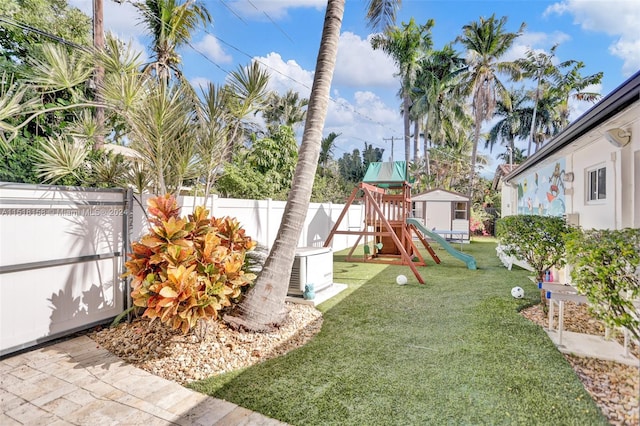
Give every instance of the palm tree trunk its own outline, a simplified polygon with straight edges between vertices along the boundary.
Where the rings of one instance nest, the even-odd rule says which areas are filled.
[[[254,331],[266,331],[286,320],[285,300],[298,241],[306,218],[321,146],[323,129],[328,107],[330,88],[336,61],[341,25],[344,13],[345,0],[328,0],[322,36],[304,131],[293,181],[281,223],[273,246],[255,285],[248,293],[234,314],[225,316],[225,320],[233,326],[245,328]]]
[[[536,124],[537,112],[538,104],[540,80],[538,79],[534,100],[534,107],[532,115],[532,119],[529,138],[527,154],[529,157],[531,154],[531,146],[533,142]]]
[[[408,94],[403,96],[403,107],[404,129],[405,155],[406,168],[408,177],[408,170],[410,159],[411,146],[410,131],[410,116],[409,118],[410,100]]]
[[[104,30],[103,21],[104,15],[103,0],[94,0],[93,5],[93,38],[94,46],[98,52],[104,49]],[[105,114],[104,107],[100,105],[95,108],[97,126],[93,149],[98,150],[102,148],[104,144],[104,136]],[[99,104],[104,101],[102,94],[105,69],[99,63],[96,67],[94,76],[96,91],[96,100]]]
[[[477,152],[480,135],[481,125],[481,120],[476,117],[475,124],[474,135],[472,152],[471,159],[470,181],[469,184],[468,196],[473,200],[473,193],[475,182],[476,174],[475,169],[477,158]]]
[[[414,162],[418,161],[419,150],[420,136],[419,138],[420,132],[420,123],[418,119],[417,118],[414,122]]]

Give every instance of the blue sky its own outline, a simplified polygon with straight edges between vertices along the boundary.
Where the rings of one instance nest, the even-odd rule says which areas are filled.
[[[412,16],[420,25],[432,18],[436,22],[432,31],[435,49],[455,40],[464,25],[495,13],[496,17],[506,16],[508,31],[516,31],[523,21],[527,24],[524,34],[516,40],[506,59],[521,57],[528,48],[547,51],[555,44],[559,44],[556,54],[558,61],[581,60],[586,64],[584,75],[604,71],[602,84],[591,89],[606,95],[640,68],[640,0],[511,0],[495,1],[473,0],[403,0],[396,23],[407,22]],[[228,73],[257,59],[271,74],[271,88],[283,93],[291,87],[307,98],[310,91],[323,23],[326,0],[201,0],[214,18],[213,24],[194,35],[191,45],[181,51],[185,74],[195,86],[209,83],[222,84]],[[341,133],[334,156],[338,158],[355,148],[362,149],[365,142],[386,150],[384,160],[389,160],[392,145],[383,139],[402,138],[402,119],[400,114],[399,85],[393,62],[381,52],[372,50],[368,39],[370,32],[365,23],[365,0],[347,0],[325,131]],[[105,28],[141,50],[145,49],[147,40],[130,4],[105,0]],[[69,4],[91,14],[91,0],[69,0]],[[592,105],[587,103],[574,103],[572,107],[572,118],[577,118]],[[394,159],[404,158],[402,142],[395,142]],[[482,173],[490,178],[498,163],[493,161]],[[503,147],[495,146],[493,156],[504,151]]]

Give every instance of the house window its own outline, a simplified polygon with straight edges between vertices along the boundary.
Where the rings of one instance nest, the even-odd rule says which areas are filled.
[[[587,186],[588,184],[587,193],[587,201],[595,201],[602,200],[606,199],[606,167],[600,167],[588,170],[587,171]]]
[[[455,202],[454,209],[454,219],[459,219],[466,220],[467,218],[467,203],[465,202]]]

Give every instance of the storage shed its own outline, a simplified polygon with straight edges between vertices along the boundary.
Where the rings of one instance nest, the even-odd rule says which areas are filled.
[[[465,242],[469,242],[470,230],[470,198],[462,194],[442,189],[435,189],[412,196],[412,207],[413,217],[422,221],[427,229],[439,231],[437,233],[448,239],[461,240]]]

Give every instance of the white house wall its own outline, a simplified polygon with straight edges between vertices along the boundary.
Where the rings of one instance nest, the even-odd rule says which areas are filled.
[[[640,227],[640,151],[640,105],[636,103],[612,119],[578,138],[551,156],[530,167],[524,172],[502,186],[502,215],[523,214],[559,215],[555,209],[549,213],[545,200],[541,195],[545,191],[540,188],[535,193],[531,182],[548,186],[550,179],[554,179],[555,164],[560,166],[562,176],[564,212],[569,222],[587,229],[619,229],[627,227]],[[602,200],[588,201],[588,172],[599,167],[606,167],[606,198]],[[631,141],[624,147],[617,147],[608,142],[605,136],[607,129],[622,128],[631,132]]]

